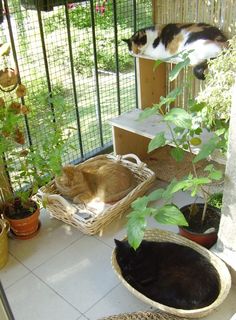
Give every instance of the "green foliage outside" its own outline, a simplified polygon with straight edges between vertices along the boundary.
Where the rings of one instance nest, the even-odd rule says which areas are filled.
[[[72,27],[85,33],[85,37],[81,36],[73,52],[75,69],[80,74],[87,76],[91,76],[92,68],[94,65],[93,46],[92,35],[92,23],[91,19],[90,4],[78,5],[73,9],[69,10],[69,19],[71,27]],[[94,9],[96,45],[98,68],[107,71],[115,72],[116,69],[114,39],[115,39],[113,26],[114,22],[113,7],[112,1],[108,1],[105,7],[105,12],[102,14]],[[121,50],[124,46],[122,39],[130,36],[133,32],[133,1],[123,1],[119,0],[116,5],[117,9],[118,49],[119,51],[119,71],[124,72],[133,69],[133,58],[128,54],[127,50]],[[66,29],[66,21],[63,7],[55,10],[54,14],[44,20],[44,30],[47,35],[59,29]],[[139,0],[137,3],[137,17],[140,12],[140,19],[138,19],[138,27],[143,27],[150,24],[151,18],[151,1],[146,2]],[[77,39],[72,39],[72,42],[76,42]]]
[[[114,30],[111,28],[105,31],[100,29],[96,33],[96,51],[97,55],[98,69],[108,71],[115,72],[116,70],[115,50],[114,45]],[[74,65],[77,72],[82,75],[91,76],[94,65],[93,45],[91,38],[85,38],[81,40],[79,46],[75,47],[74,58]],[[126,72],[129,70],[133,69],[134,65],[133,58],[125,51],[119,49],[119,68],[120,72]],[[123,43],[120,37],[117,44],[119,48],[123,48]],[[122,30],[120,30],[120,34],[122,34]],[[88,34],[90,32],[88,29]]]

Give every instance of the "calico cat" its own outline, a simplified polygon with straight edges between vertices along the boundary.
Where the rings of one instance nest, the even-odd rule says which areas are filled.
[[[75,203],[80,203],[82,202],[87,203],[94,198],[97,198],[101,201],[108,203],[118,201],[129,193],[134,187],[134,177],[130,169],[118,163],[116,163],[108,159],[94,159],[78,166],[70,165],[63,166],[62,175],[55,178],[55,183],[58,190],[61,194],[71,199]]]
[[[204,71],[207,69],[207,60],[214,58],[225,48],[228,46],[227,37],[217,28],[205,23],[188,23],[184,24],[176,23],[171,23],[160,27],[154,26],[142,29],[133,34],[130,39],[123,39],[128,45],[129,51],[133,54],[139,54],[147,56],[156,60],[159,59],[165,59],[177,54],[185,50],[189,52],[190,63],[193,67],[193,72],[196,77],[201,80],[205,79]],[[182,60],[177,57],[170,62],[178,63]]]
[[[216,269],[209,263],[205,257],[189,247],[168,242],[153,242],[143,240],[140,246],[136,251],[130,247],[127,241],[119,241],[115,239],[116,247],[116,258],[124,278],[131,286],[152,300],[171,307],[183,309],[195,309],[204,307],[210,305],[218,296],[220,289],[219,278]]]

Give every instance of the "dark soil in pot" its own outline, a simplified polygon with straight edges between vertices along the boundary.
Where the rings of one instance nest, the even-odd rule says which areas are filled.
[[[179,226],[179,234],[209,249],[214,245],[217,240],[217,235],[219,227],[220,219],[220,209],[213,207],[209,205],[208,206],[205,217],[204,222],[202,222],[202,216],[204,204],[194,204],[188,205],[180,209],[184,215],[189,224],[188,228]],[[191,211],[191,205],[195,209]]]
[[[15,198],[14,200],[4,203],[3,209],[5,217],[12,219],[21,219],[26,218],[30,216],[34,213],[37,208],[37,204],[32,200],[28,200],[26,204],[25,202],[24,205],[19,198]]]
[[[180,210],[184,215],[189,224],[189,226],[183,228],[192,232],[199,233],[203,233],[211,228],[214,228],[216,232],[217,232],[219,228],[220,218],[220,209],[214,207],[210,205],[208,205],[205,218],[203,224],[201,220],[204,204],[199,203],[195,204],[191,214],[191,205],[187,205],[181,208]]]

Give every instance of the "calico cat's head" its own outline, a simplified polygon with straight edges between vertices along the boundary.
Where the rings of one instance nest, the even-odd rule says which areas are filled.
[[[146,47],[147,43],[147,32],[148,28],[146,29],[142,29],[136,32],[128,39],[121,39],[128,44],[128,48],[130,52],[131,53],[135,54],[139,54],[143,52]]]

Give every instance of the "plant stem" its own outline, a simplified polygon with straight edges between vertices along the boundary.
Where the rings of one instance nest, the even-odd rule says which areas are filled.
[[[204,201],[204,206],[201,219],[201,223],[203,223],[205,219],[206,212],[208,203],[207,202],[207,193],[205,189],[201,186],[200,185],[200,189],[202,193]],[[197,179],[198,177],[198,176],[195,164],[191,160],[194,175]],[[189,141],[187,141],[188,147],[191,155],[194,155]]]

